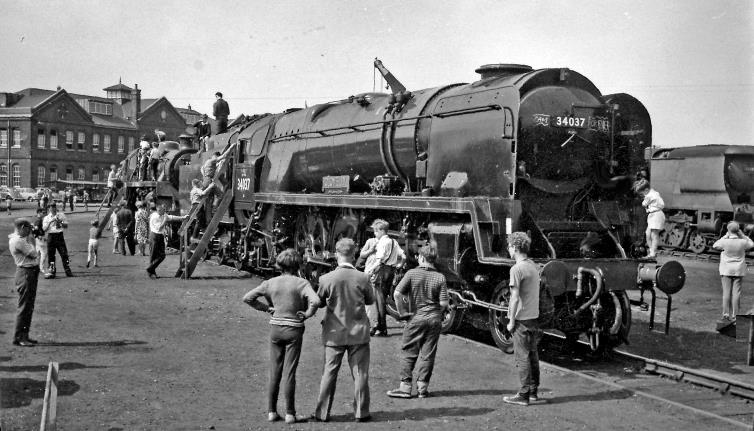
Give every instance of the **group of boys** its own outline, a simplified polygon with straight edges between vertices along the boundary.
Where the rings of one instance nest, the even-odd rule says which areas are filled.
[[[362,257],[373,255],[374,259],[367,262],[367,273],[356,272],[354,265],[355,243],[346,237],[336,244],[337,269],[319,278],[319,294],[323,308],[327,308],[323,323],[322,337],[325,348],[325,361],[317,405],[311,420],[328,421],[339,368],[344,354],[348,353],[350,366],[355,385],[354,409],[356,421],[369,421],[369,342],[367,308],[374,303],[384,303],[390,290],[382,283],[386,274],[394,273],[405,257],[395,257],[393,240],[387,235],[388,224],[383,220],[377,220],[372,224],[376,237],[362,249]],[[418,249],[418,266],[407,271],[395,287],[394,298],[402,320],[406,321],[403,330],[401,351],[403,362],[398,388],[386,392],[390,398],[413,398],[412,377],[416,371],[416,396],[421,399],[429,396],[429,384],[433,371],[444,312],[449,308],[449,300],[445,276],[436,269],[437,250],[434,243],[428,243]],[[515,395],[503,397],[503,402],[525,406],[539,400],[538,391],[540,378],[538,352],[538,344],[542,334],[537,322],[539,311],[539,268],[528,256],[531,240],[524,232],[514,232],[508,238],[508,253],[515,263],[510,270],[510,299],[507,329],[513,336],[515,360],[518,369],[521,388]],[[387,330],[382,318],[378,317],[375,335]],[[382,269],[383,274],[375,274],[387,265],[394,269]],[[387,264],[393,256],[398,264]]]

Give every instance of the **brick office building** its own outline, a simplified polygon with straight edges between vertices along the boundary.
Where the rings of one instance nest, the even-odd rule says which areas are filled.
[[[21,187],[39,187],[57,180],[105,182],[111,164],[118,164],[125,155],[136,147],[141,136],[153,136],[156,129],[165,132],[168,140],[176,140],[186,129],[186,120],[164,96],[158,99],[141,99],[141,91],[136,84],[133,89],[121,83],[104,89],[106,97],[68,93],[65,89],[51,90],[31,88],[14,93],[0,92],[0,184]]]

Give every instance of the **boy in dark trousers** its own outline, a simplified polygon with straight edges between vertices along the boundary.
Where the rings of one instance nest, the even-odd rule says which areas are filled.
[[[538,352],[538,344],[542,334],[536,321],[539,316],[539,290],[540,286],[539,267],[528,257],[531,241],[527,234],[522,232],[514,232],[508,237],[508,253],[516,262],[510,271],[510,297],[507,329],[513,336],[514,352],[516,365],[519,373],[521,388],[515,396],[504,397],[503,401],[510,404],[528,406],[530,402],[537,402],[540,379]]]
[[[411,398],[412,376],[415,367],[417,374],[417,390],[419,398],[429,397],[428,386],[432,374],[437,347],[442,327],[443,311],[448,307],[449,303],[445,276],[435,269],[434,264],[437,256],[435,244],[431,243],[420,248],[418,258],[419,266],[408,271],[396,288],[394,295],[396,304],[402,304],[405,299],[410,299],[414,313],[404,327],[402,344],[403,364],[400,386],[396,389],[387,392],[388,396],[396,398]]]

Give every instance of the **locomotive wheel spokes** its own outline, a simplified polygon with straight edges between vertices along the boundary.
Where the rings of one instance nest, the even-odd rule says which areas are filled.
[[[463,321],[464,313],[465,309],[457,307],[458,301],[454,295],[449,295],[449,308],[444,311],[441,329],[442,333],[451,333],[457,331],[460,327]]]
[[[320,215],[310,212],[299,214],[296,223],[296,249],[304,256],[316,256],[321,255],[325,248],[327,241],[327,233],[326,224]]]
[[[697,254],[701,254],[706,250],[707,246],[705,238],[696,230],[690,234],[688,249],[693,252]]]
[[[491,335],[496,345],[505,353],[513,353],[513,343],[512,336],[506,329],[509,320],[506,312],[493,310],[489,310],[488,323]],[[503,280],[495,289],[490,302],[493,304],[508,307],[510,299],[510,289],[508,285],[508,280]]]
[[[682,247],[684,239],[686,233],[685,230],[677,225],[674,225],[672,229],[667,234],[665,243],[669,246],[674,248],[678,248]]]

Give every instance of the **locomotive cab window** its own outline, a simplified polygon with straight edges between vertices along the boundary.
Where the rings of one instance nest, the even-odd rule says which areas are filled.
[[[269,127],[265,126],[255,131],[252,137],[248,152],[249,156],[258,156],[261,154],[264,147],[266,137]]]

